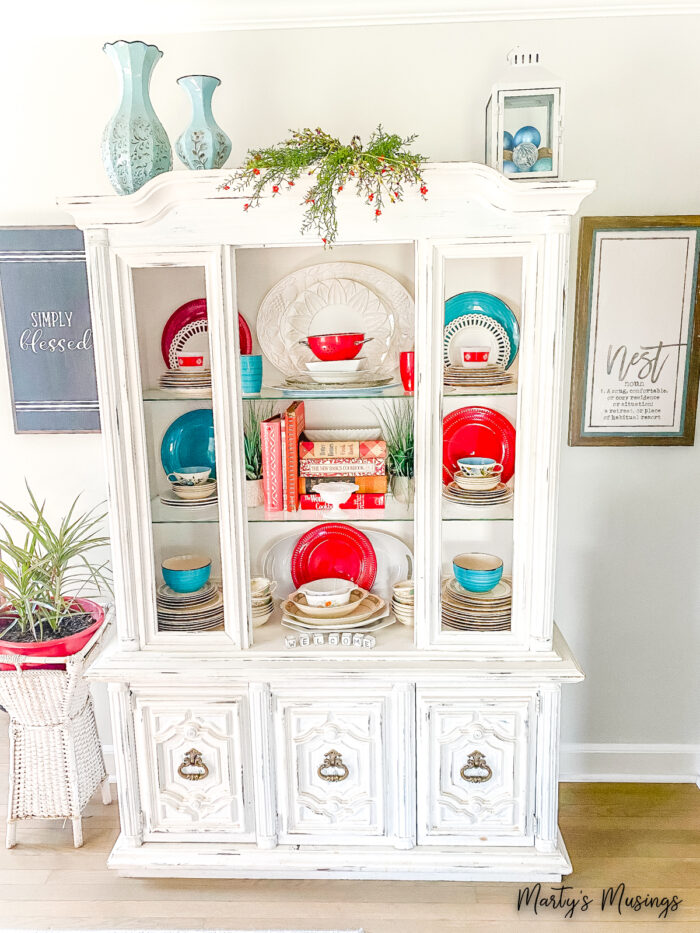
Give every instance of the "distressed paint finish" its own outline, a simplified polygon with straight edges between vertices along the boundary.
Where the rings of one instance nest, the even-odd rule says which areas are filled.
[[[413,646],[404,651],[298,650],[252,647],[249,614],[247,533],[242,469],[237,317],[236,248],[260,245],[319,245],[313,237],[300,236],[298,196],[269,199],[258,211],[243,213],[242,199],[215,192],[225,172],[162,174],[129,198],[76,199],[63,205],[87,231],[86,239],[116,562],[118,635],[91,667],[92,678],[109,682],[123,830],[109,861],[121,873],[143,876],[234,877],[303,877],[555,881],[571,869],[557,826],[557,769],[560,685],[583,677],[552,619],[557,463],[560,430],[564,292],[570,220],[593,184],[554,182],[518,186],[484,165],[428,165],[429,201],[410,195],[373,224],[360,204],[349,198],[340,209],[341,234],[348,243],[414,243],[417,357],[415,558],[416,620]],[[518,257],[522,264],[522,322],[513,571],[516,583],[512,632],[505,637],[439,631],[439,591],[442,364],[444,262],[467,257]],[[226,631],[184,638],[157,631],[144,418],[132,279],[134,267],[200,267],[206,276],[219,485],[219,531],[226,611]],[[173,775],[178,756],[192,747],[206,753],[211,775],[188,786]],[[496,776],[494,784],[459,782],[457,764],[477,749],[485,753]],[[317,773],[329,751],[338,751],[350,774],[341,781],[324,782]],[[185,740],[187,725],[208,742],[207,750]],[[481,749],[477,732],[491,743]]]

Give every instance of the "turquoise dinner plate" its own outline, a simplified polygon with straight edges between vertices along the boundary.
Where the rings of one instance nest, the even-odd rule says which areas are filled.
[[[445,327],[457,318],[467,314],[480,314],[493,320],[502,326],[507,333],[510,343],[510,355],[505,369],[510,368],[518,352],[520,332],[517,320],[513,312],[502,300],[491,294],[475,291],[459,293],[445,302],[445,316],[444,321]]]
[[[211,476],[216,478],[215,442],[212,409],[197,409],[188,412],[175,420],[166,430],[161,446],[161,462],[167,475],[188,466],[211,466]]]

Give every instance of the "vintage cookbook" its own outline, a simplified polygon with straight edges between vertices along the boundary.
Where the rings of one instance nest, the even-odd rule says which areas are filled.
[[[345,476],[349,475],[362,476],[377,476],[384,475],[386,471],[386,463],[384,459],[374,458],[331,458],[327,459],[304,459],[299,462],[299,475],[304,476]]]
[[[371,458],[386,459],[387,449],[385,440],[361,441],[337,441],[315,442],[301,440],[299,447],[299,459],[358,458],[366,459]]]
[[[339,507],[343,510],[373,509],[385,507],[385,494],[371,494],[353,493],[348,501]],[[300,510],[328,510],[333,507],[328,503],[323,502],[318,494],[305,494],[300,496]]]
[[[281,511],[283,507],[282,445],[281,422],[281,415],[277,414],[273,417],[265,420],[260,423],[263,472],[263,485],[264,507],[266,511]]]

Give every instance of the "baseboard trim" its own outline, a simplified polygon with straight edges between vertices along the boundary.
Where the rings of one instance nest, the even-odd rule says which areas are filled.
[[[697,783],[700,787],[700,745],[682,744],[604,743],[562,743],[560,757],[560,780],[564,781],[664,783]]]

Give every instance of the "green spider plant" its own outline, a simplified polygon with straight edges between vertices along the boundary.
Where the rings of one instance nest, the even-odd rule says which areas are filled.
[[[382,433],[387,446],[387,469],[390,475],[411,478],[414,474],[414,430],[413,407],[409,399],[401,399],[386,403],[385,407],[375,406],[375,412],[382,429]]]
[[[64,518],[57,524],[50,522],[45,513],[45,503],[39,503],[29,486],[30,511],[24,512],[0,501],[0,515],[10,519],[19,530],[19,534],[13,534],[4,523],[0,523],[0,615],[12,619],[4,631],[16,626],[23,635],[30,634],[38,642],[61,636],[61,621],[73,612],[72,601],[87,587],[99,591],[105,589],[111,592],[110,574],[107,561],[94,564],[90,559],[90,553],[109,544],[109,538],[98,533],[107,515],[96,507],[80,514],[77,509],[79,496],[73,502]]]
[[[270,401],[246,401],[243,422],[243,432],[245,471],[247,480],[260,480],[263,475],[261,431],[260,426],[261,422],[271,417],[274,412],[274,404]]]

